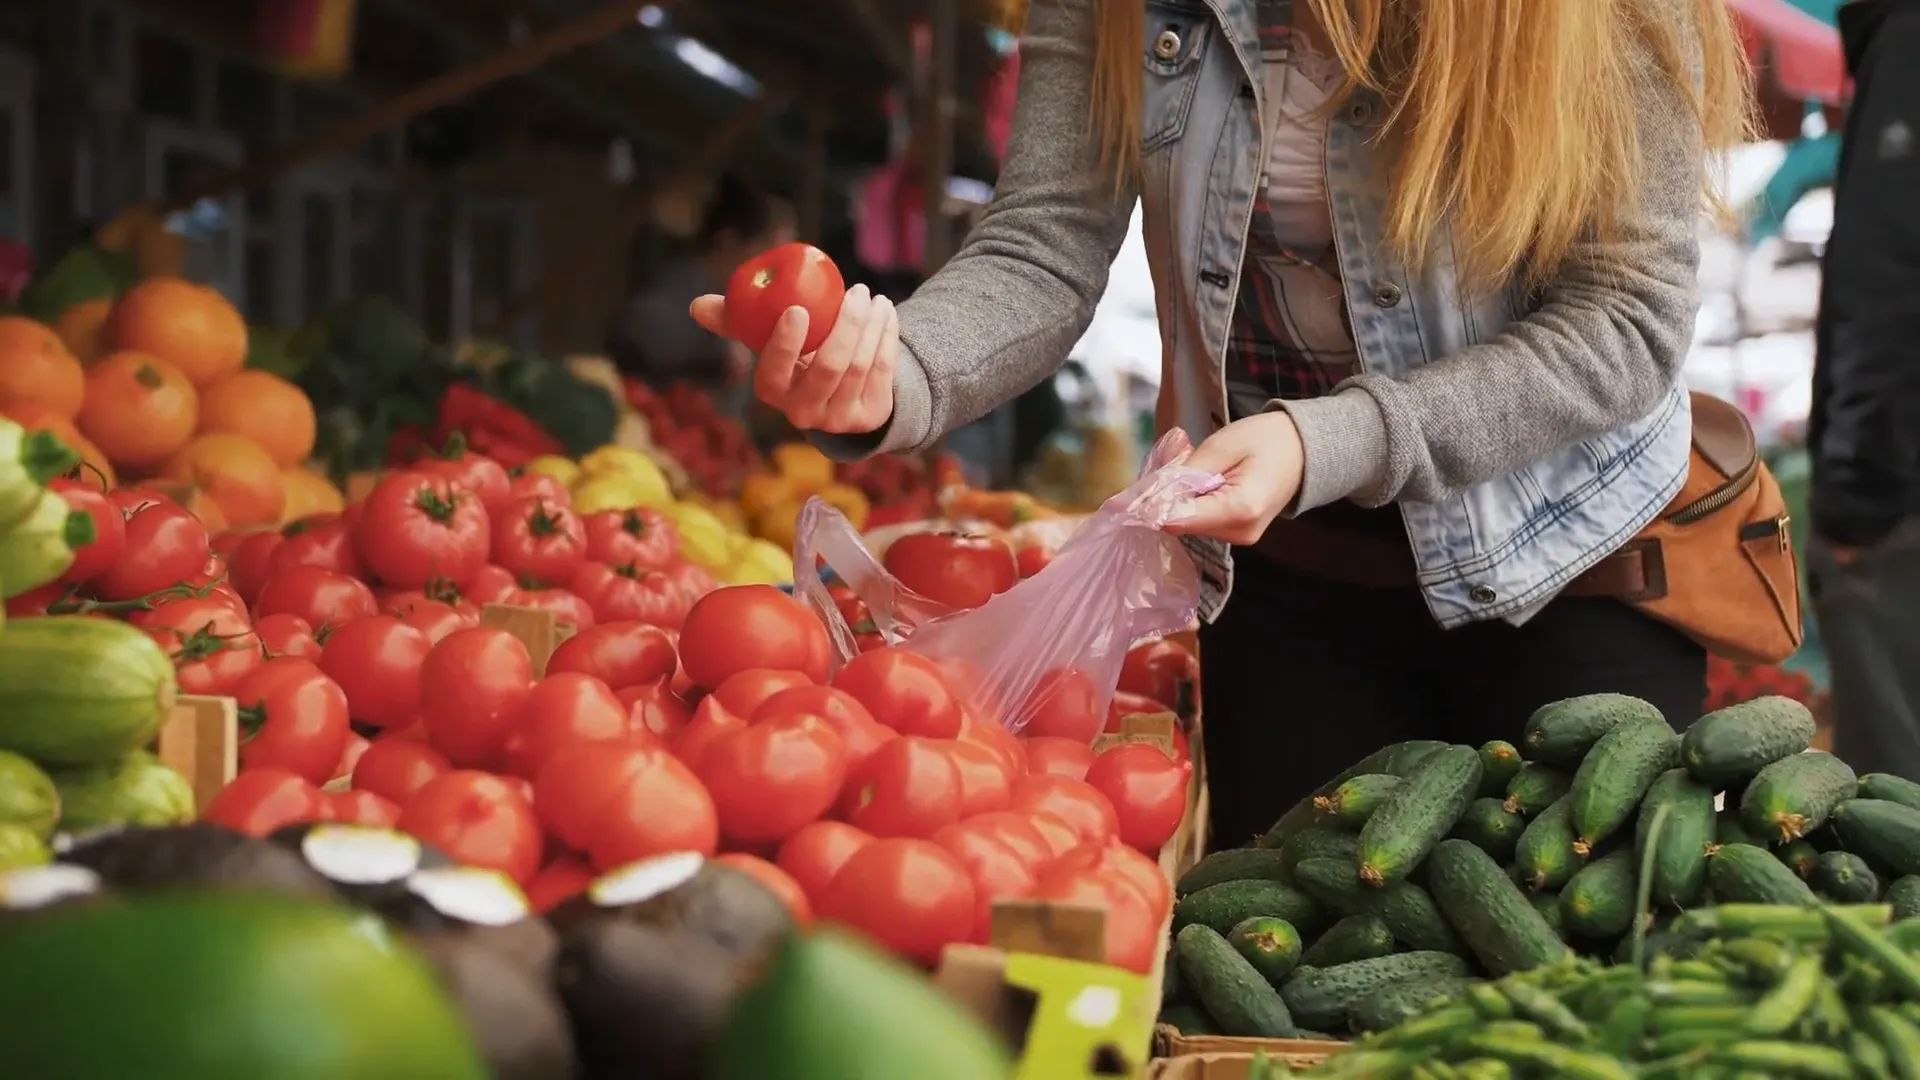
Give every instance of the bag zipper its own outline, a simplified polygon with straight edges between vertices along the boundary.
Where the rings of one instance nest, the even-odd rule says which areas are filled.
[[[1691,524],[1724,508],[1747,490],[1757,478],[1761,462],[1758,454],[1738,473],[1716,488],[1690,503],[1666,515],[1664,521],[1679,526]]]

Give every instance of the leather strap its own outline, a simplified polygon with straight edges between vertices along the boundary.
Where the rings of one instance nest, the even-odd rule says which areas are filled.
[[[1410,549],[1374,537],[1329,527],[1305,518],[1276,519],[1253,548],[1263,556],[1289,569],[1369,588],[1412,588],[1418,585],[1418,575]],[[1666,596],[1668,587],[1660,540],[1645,536],[1635,538],[1569,583],[1560,595],[1613,598],[1630,603],[1642,603]]]

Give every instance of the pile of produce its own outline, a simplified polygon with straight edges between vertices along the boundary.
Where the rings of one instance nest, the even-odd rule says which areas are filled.
[[[698,489],[712,498],[732,497],[739,491],[743,478],[762,463],[744,422],[735,417],[721,416],[709,391],[691,383],[677,382],[659,391],[631,377],[620,380],[626,403],[647,423],[650,440],[684,468]]]
[[[543,918],[501,874],[461,866],[433,847],[391,830],[339,825],[293,826],[257,839],[204,824],[106,833],[75,841],[55,864],[0,874],[0,968],[35,976],[0,980],[0,1033],[17,1076],[371,1078],[418,1080],[622,1080],[742,1080],[879,1075],[951,1080],[994,1080],[1012,1075],[1009,1054],[996,1038],[910,969],[837,930],[812,928],[754,873],[693,853],[669,854],[619,867]],[[206,1037],[215,1016],[221,1037]]]
[[[1762,698],[1709,713],[1680,735],[1646,702],[1618,695],[1592,695],[1545,706],[1528,721],[1519,748],[1500,741],[1476,748],[1421,741],[1392,745],[1358,762],[1287,813],[1254,847],[1213,853],[1177,884],[1176,937],[1164,1019],[1185,1031],[1273,1037],[1388,1029],[1438,995],[1473,981],[1560,964],[1572,955],[1619,962],[1629,956],[1638,933],[1663,942],[1680,914],[1706,904],[1868,903],[1885,896],[1905,912],[1920,890],[1920,786],[1886,774],[1859,775],[1830,753],[1808,750],[1815,726],[1805,706],[1785,698]]]

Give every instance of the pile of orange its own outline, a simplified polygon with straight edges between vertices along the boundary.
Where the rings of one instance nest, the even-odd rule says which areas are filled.
[[[142,281],[115,301],[88,301],[66,310],[51,327],[20,316],[0,317],[0,413],[30,428],[50,430],[73,445],[106,478],[153,478],[189,487],[192,507],[214,528],[264,526],[340,509],[341,495],[327,480],[303,465],[313,449],[316,422],[312,405],[299,388],[273,373],[245,369],[248,330],[242,317],[218,291],[176,278],[158,277]]]

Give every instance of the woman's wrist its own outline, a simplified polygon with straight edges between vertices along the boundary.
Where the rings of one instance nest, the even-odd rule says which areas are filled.
[[[1292,419],[1303,449],[1304,464],[1300,490],[1284,512],[1290,516],[1348,498],[1372,506],[1387,501],[1389,443],[1384,418],[1375,399],[1361,387],[1348,387],[1322,397],[1289,401],[1276,399],[1268,404],[1268,411],[1285,411]]]

